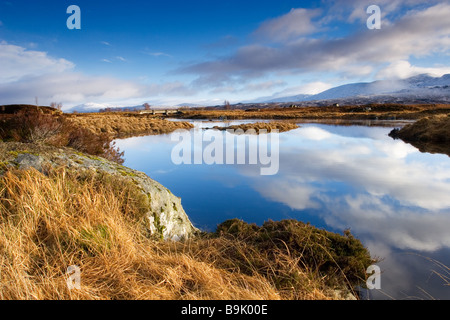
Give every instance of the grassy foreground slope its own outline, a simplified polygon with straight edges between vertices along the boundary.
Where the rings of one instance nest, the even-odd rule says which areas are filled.
[[[196,259],[193,255],[172,250],[170,245],[147,238],[142,225],[140,203],[133,196],[133,186],[120,184],[120,191],[117,182],[106,177],[70,175],[63,170],[52,172],[48,177],[32,169],[31,171],[10,171],[1,179],[0,260],[0,299],[222,299],[276,299],[280,297],[276,290],[262,277],[251,277],[235,272],[215,268],[211,263]],[[69,290],[66,281],[65,271],[71,264],[81,267],[81,290]]]
[[[349,234],[340,235],[321,230],[297,221],[269,222],[260,228],[237,220],[228,221],[219,226],[216,233],[204,234],[184,242],[165,242],[149,237],[144,226],[143,215],[146,209],[133,184],[112,176],[86,172],[78,173],[61,168],[42,173],[33,169],[23,170],[10,169],[0,178],[0,299],[267,299],[344,299],[352,286],[364,280],[366,267],[372,262],[366,249]],[[81,267],[81,290],[68,290],[66,271],[71,264]]]

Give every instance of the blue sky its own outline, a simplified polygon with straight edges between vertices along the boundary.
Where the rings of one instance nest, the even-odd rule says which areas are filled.
[[[450,72],[450,1],[385,0],[283,1],[256,0],[234,1],[196,0],[174,1],[50,1],[0,0],[0,103],[34,103],[36,95],[41,105],[59,101],[67,108],[86,103],[106,104],[120,106],[139,105],[145,102],[155,105],[170,105],[185,103],[221,104],[225,99],[238,102],[264,96],[272,97],[305,93],[317,93],[340,84],[389,78],[403,78],[421,73],[430,73],[438,76]],[[72,4],[81,8],[81,30],[70,30],[66,27],[67,9]],[[366,11],[370,5],[378,5],[381,10],[381,30],[368,30],[366,22],[370,15]]]

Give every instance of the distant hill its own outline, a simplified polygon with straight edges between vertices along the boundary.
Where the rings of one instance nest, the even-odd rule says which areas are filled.
[[[376,102],[382,102],[386,100],[390,102],[396,102],[395,100],[408,102],[419,100],[424,100],[431,101],[434,99],[438,102],[450,102],[450,73],[440,77],[435,77],[425,74],[409,78],[400,80],[383,80],[365,83],[353,83],[335,87],[315,95],[300,95],[276,98],[264,101],[257,99],[253,102],[275,103],[298,102],[318,102],[326,100],[334,100],[338,102],[354,101],[361,100],[369,103]]]
[[[124,107],[117,105],[110,104],[104,103],[97,103],[89,102],[87,103],[81,104],[67,110],[64,111],[68,113],[73,112],[87,113],[92,112],[99,112],[100,110],[104,110],[109,108],[115,110],[119,109],[133,110],[136,108],[144,109],[143,105],[142,105],[138,107]]]
[[[140,105],[132,106],[123,106],[105,103],[97,103],[90,102],[81,104],[64,111],[68,113],[73,112],[87,113],[92,112],[106,111],[104,110],[110,109],[116,111],[120,109],[120,111],[136,111],[145,110],[144,104]],[[173,107],[169,106],[153,106],[152,104],[151,109],[177,109],[177,106]],[[185,103],[178,106],[187,106]]]
[[[435,77],[425,74],[421,74],[410,78],[397,80],[382,80],[371,82],[351,83],[332,88],[317,94],[311,95],[304,94],[274,98],[270,97],[262,97],[248,101],[233,105],[233,108],[265,108],[272,107],[279,105],[285,106],[291,104],[306,106],[319,106],[335,104],[350,105],[377,103],[401,103],[405,104],[450,103],[450,74],[443,75],[442,77]],[[96,112],[107,109],[126,111],[145,110],[144,105],[130,106],[122,106],[104,103],[98,103],[88,102],[63,111],[68,112]],[[189,103],[182,103],[175,106],[150,106],[154,109],[172,109],[182,107],[196,108],[197,107],[208,107],[203,104]],[[214,106],[220,109],[223,105]]]

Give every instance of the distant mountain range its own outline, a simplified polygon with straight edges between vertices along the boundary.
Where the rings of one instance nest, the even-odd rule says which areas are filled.
[[[365,83],[353,83],[335,87],[315,95],[306,95],[304,94],[293,96],[275,98],[264,101],[256,98],[255,103],[262,103],[315,102],[334,100],[344,102],[358,101],[379,102],[385,100],[392,102],[396,100],[406,101],[429,100],[436,100],[436,102],[450,102],[450,73],[440,77],[434,77],[426,74],[422,74],[410,78],[399,80],[382,80]]]
[[[84,113],[104,111],[107,109],[117,110],[118,108],[122,111],[126,111],[145,110],[144,104],[140,105],[132,106],[124,106],[116,105],[105,103],[96,103],[88,102],[74,107],[68,110],[65,110],[65,112],[74,112]],[[151,108],[158,109],[170,109],[177,108],[177,106],[172,107],[164,106],[151,106]]]
[[[314,95],[309,95],[303,94],[292,96],[274,98],[264,97],[236,105],[234,106],[244,108],[250,105],[257,105],[286,104],[290,103],[299,104],[307,106],[317,106],[328,105],[337,103],[350,105],[357,104],[380,103],[450,103],[450,74],[443,75],[442,77],[435,77],[425,74],[421,74],[410,78],[399,80],[382,80],[364,83],[354,83],[338,86]],[[97,112],[105,108],[128,110],[144,110],[144,105],[126,107],[117,105],[94,103],[87,103],[71,108],[65,112]],[[151,107],[158,108],[197,107],[203,107],[204,105],[189,103],[183,103],[172,107]]]
[[[79,105],[78,105],[68,110],[63,110],[66,112],[77,112],[84,113],[95,112],[99,112],[100,110],[108,108],[115,109],[121,106],[115,105],[104,103],[97,103],[90,102]]]
[[[132,106],[122,106],[105,103],[98,103],[88,102],[74,107],[68,110],[65,110],[65,112],[74,112],[84,113],[104,111],[106,109],[110,109],[115,110],[119,109],[122,111],[126,111],[145,110],[144,104],[140,105]],[[175,109],[183,107],[195,108],[196,107],[204,107],[204,105],[199,104],[187,103],[183,103],[175,106],[151,106],[152,109]]]

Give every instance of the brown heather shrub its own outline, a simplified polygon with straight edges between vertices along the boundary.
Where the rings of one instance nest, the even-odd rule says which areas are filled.
[[[112,136],[105,133],[101,133],[97,134],[85,128],[76,125],[67,120],[63,115],[44,114],[38,110],[31,109],[29,110],[23,110],[14,115],[9,115],[0,120],[0,139],[6,141],[11,141],[28,143],[43,144],[59,147],[69,147],[84,153],[96,156],[101,156],[105,158],[119,163],[123,163],[123,153],[114,145]]]
[[[22,110],[15,114],[5,116],[1,119],[0,134],[1,139],[29,143],[33,142],[38,143],[52,143],[56,144],[59,143],[60,134],[64,129],[64,119],[61,117],[55,116],[48,114],[44,114],[34,109],[30,109],[28,110]]]

